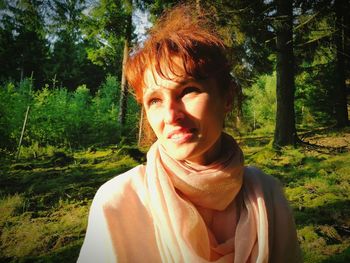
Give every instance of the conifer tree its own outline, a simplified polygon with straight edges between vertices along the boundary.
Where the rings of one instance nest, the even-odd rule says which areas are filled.
[[[274,144],[276,147],[288,145],[295,145],[297,139],[295,123],[294,98],[295,89],[294,76],[295,68],[293,46],[293,4],[292,0],[275,0],[276,4],[276,20],[275,24],[276,32],[276,43],[277,63],[276,67],[277,77],[276,89],[277,103],[276,121],[274,139]]]

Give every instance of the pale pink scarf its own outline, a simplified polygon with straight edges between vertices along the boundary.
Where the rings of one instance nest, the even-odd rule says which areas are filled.
[[[146,185],[149,196],[148,208],[153,219],[156,241],[163,262],[268,262],[268,223],[266,209],[262,192],[261,186],[253,182],[243,184],[243,154],[234,139],[223,133],[223,146],[221,158],[210,166],[203,166],[191,167],[182,162],[172,159],[158,143],[154,144],[148,152],[146,170]]]

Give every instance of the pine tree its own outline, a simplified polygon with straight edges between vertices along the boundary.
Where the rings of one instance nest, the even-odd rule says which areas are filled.
[[[276,124],[274,138],[274,144],[276,147],[295,144],[297,139],[295,123],[294,100],[295,87],[294,80],[294,66],[293,39],[293,4],[292,0],[276,0],[276,34],[277,65],[276,64],[277,80],[276,91],[277,101]]]

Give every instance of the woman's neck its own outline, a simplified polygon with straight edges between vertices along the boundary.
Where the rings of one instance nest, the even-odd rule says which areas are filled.
[[[203,153],[199,156],[195,157],[191,159],[184,160],[185,165],[189,166],[190,167],[194,167],[207,166],[213,163],[221,157],[222,151],[222,135],[223,137],[222,133],[220,136],[212,146],[204,153]]]

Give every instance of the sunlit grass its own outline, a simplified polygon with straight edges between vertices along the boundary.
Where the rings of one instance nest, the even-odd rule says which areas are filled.
[[[1,228],[10,220],[12,216],[14,216],[18,213],[22,212],[21,210],[23,207],[23,198],[20,194],[16,194],[14,195],[10,195],[5,197],[0,200],[0,226]]]
[[[45,155],[24,159],[17,163],[6,162],[1,164],[1,179],[3,186],[0,191],[0,250],[0,262],[75,262],[77,258],[86,230],[88,212],[93,197],[98,187],[111,178],[139,164],[129,156],[115,154],[113,149],[99,149],[99,150],[70,153]],[[58,164],[56,156],[60,157]]]
[[[316,262],[350,262],[350,184],[350,152],[338,153],[333,152],[327,153],[301,147],[297,148],[292,148],[286,147],[277,152],[270,145],[266,146],[260,146],[248,147],[243,145],[243,149],[246,157],[246,164],[257,166],[269,174],[279,179],[283,183],[286,196],[293,208],[298,231],[298,236],[302,249],[305,262],[313,263]],[[332,132],[330,137],[338,136],[340,132]]]
[[[90,149],[78,152],[64,152],[64,155],[55,153],[61,149],[35,150],[46,154],[38,156],[34,160],[28,148],[28,158],[23,158],[17,163],[8,160],[1,162],[0,215],[0,262],[75,262],[85,234],[88,212],[91,201],[98,187],[111,178],[133,167],[139,163],[128,155],[128,149],[117,149],[109,147],[101,149]],[[303,251],[304,261],[308,263],[343,262],[350,262],[350,153],[320,152],[301,147],[295,148],[286,147],[277,152],[272,148],[270,139],[264,137],[259,143],[259,139],[245,139],[240,142],[245,154],[245,164],[259,167],[266,173],[278,178],[284,186],[285,193],[293,209],[300,243]],[[337,137],[341,132],[331,132],[330,137]]]

